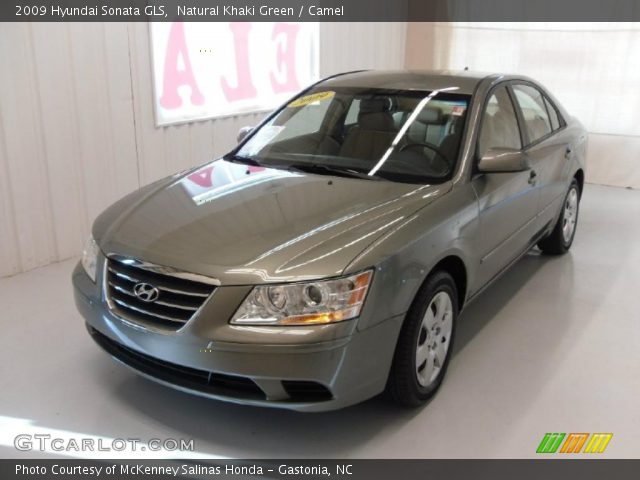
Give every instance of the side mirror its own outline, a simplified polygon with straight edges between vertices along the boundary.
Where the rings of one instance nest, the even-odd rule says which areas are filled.
[[[249,133],[250,134],[253,129],[254,128],[250,126],[246,126],[241,128],[240,129],[237,136],[237,142],[239,143],[243,141],[246,137]]]
[[[529,163],[525,154],[519,150],[504,148],[491,148],[483,155],[478,164],[478,171],[485,173],[502,173],[526,171],[530,169]]]

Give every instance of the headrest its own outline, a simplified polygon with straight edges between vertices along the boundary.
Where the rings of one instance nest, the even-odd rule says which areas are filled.
[[[395,131],[395,126],[392,115],[388,111],[372,112],[369,113],[360,111],[358,118],[358,124],[360,128],[366,130],[392,132],[390,131]]]
[[[375,98],[364,98],[360,100],[360,113],[364,113],[385,112],[389,111],[391,104],[391,99],[387,97],[379,97]]]
[[[443,109],[436,107],[429,107],[427,106],[421,110],[417,117],[416,116],[416,121],[425,124],[436,124],[440,125],[446,123],[446,117],[443,113]]]

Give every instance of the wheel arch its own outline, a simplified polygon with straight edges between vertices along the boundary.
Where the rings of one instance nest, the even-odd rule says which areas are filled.
[[[453,254],[449,254],[438,261],[429,271],[425,276],[420,287],[415,294],[414,299],[423,287],[431,275],[438,271],[443,271],[451,275],[455,283],[458,295],[458,310],[461,310],[467,297],[468,275],[467,268],[464,261],[460,256]]]
[[[401,330],[396,341],[392,363],[387,378],[386,391],[395,401],[408,406],[418,406],[421,402],[419,398],[406,394],[411,387],[407,387],[407,373],[401,366],[406,364],[407,356],[413,354],[406,339],[408,330],[412,324],[407,321],[408,317],[418,303],[421,293],[436,272],[445,272],[451,276],[458,292],[458,311],[462,310],[467,292],[467,268],[462,258],[454,253],[450,253],[435,263],[422,280],[420,286],[415,293],[412,304],[403,321]],[[421,401],[427,400],[438,390],[452,354],[450,345],[447,356],[447,360],[444,365],[442,375],[430,385],[436,385],[427,394],[423,394]],[[410,362],[415,365],[415,355]]]

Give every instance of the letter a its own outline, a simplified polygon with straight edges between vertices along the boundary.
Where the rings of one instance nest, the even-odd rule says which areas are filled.
[[[160,105],[166,109],[176,109],[182,105],[182,99],[178,92],[178,88],[183,85],[188,85],[191,89],[191,103],[194,105],[202,105],[204,102],[204,97],[197,86],[190,62],[184,31],[184,26],[182,22],[174,22],[171,27],[166,52],[164,66],[163,91],[160,100]],[[178,70],[178,61],[181,54],[184,66],[183,70]]]

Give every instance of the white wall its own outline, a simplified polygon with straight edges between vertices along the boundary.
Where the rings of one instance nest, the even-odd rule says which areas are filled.
[[[222,154],[234,144],[239,127],[258,122],[260,115],[247,115],[160,128],[154,126],[148,25],[140,23],[6,23],[0,25],[0,196],[0,278],[79,254],[92,222],[96,215],[116,199],[144,184]],[[322,75],[364,68],[403,68],[405,47],[405,24],[338,23],[321,25],[320,67]]]
[[[411,23],[408,28],[406,61],[408,68],[437,69],[463,69],[466,65],[472,70],[492,72],[514,72],[530,76],[540,81],[556,95],[566,109],[582,121],[590,133],[586,176],[587,182],[640,189],[640,24],[626,23],[459,23]]]

